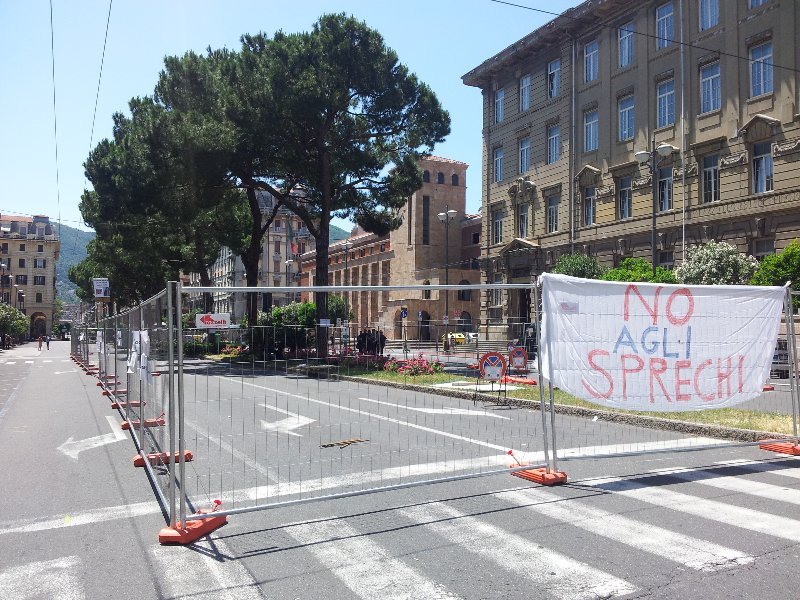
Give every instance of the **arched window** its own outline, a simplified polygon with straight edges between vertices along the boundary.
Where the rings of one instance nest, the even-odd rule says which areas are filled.
[[[429,289],[424,289],[422,293],[422,296],[424,300],[430,300],[431,298],[431,290]],[[423,283],[424,286],[429,286],[431,281],[427,280],[426,279]]]
[[[423,182],[428,183],[430,182],[430,172],[427,170],[426,169],[423,173]]]
[[[444,173],[440,172],[438,172],[437,177],[437,184],[444,184],[445,182]]]
[[[457,299],[460,301],[471,301],[471,294],[472,290],[468,289],[462,289],[457,292]],[[459,282],[459,286],[470,285],[470,282],[467,280],[462,280]]]
[[[459,178],[458,174],[453,174],[451,177],[451,185],[454,186],[458,186],[459,184]]]

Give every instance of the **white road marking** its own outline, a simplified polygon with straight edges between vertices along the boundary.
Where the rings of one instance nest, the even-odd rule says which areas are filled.
[[[698,497],[667,489],[663,486],[650,486],[646,483],[635,480],[623,480],[616,478],[607,478],[584,483],[585,485],[622,495],[639,501],[715,521],[743,529],[793,541],[800,542],[800,522],[793,519]]]
[[[641,443],[635,442],[605,446],[567,449],[558,453],[560,458],[597,456],[622,453],[647,449],[669,449],[689,447],[722,446],[730,443],[710,438],[680,438],[680,439]],[[462,441],[480,446],[502,451],[508,450],[508,446],[502,446],[436,429],[381,415],[332,403],[301,395],[244,381],[234,381],[222,376],[215,376],[219,379],[240,385],[245,385],[300,399],[305,401],[348,412],[360,414],[369,418],[388,422]],[[527,461],[531,459],[529,453],[515,453],[517,457]]]
[[[793,488],[756,481],[738,476],[718,476],[705,470],[655,470],[653,474],[666,474],[679,480],[696,483],[741,494],[749,495],[784,502],[790,504],[800,505],[800,490]]]
[[[345,474],[300,482],[287,482],[232,490],[216,495],[227,502],[245,497],[255,500],[276,499],[281,497],[333,489],[350,490],[374,485],[378,483],[387,484],[413,478],[439,474],[443,476],[460,474],[466,471],[478,472],[500,469],[509,465],[510,458],[504,453],[499,455],[415,464],[386,468],[382,470]],[[28,519],[11,522],[0,522],[0,535],[41,531],[84,525],[151,514],[160,512],[160,506],[152,501],[57,516],[46,520]],[[276,480],[270,469],[249,458],[215,436],[203,433],[209,440],[242,461],[248,461],[248,466],[262,474],[270,481]],[[580,456],[583,450],[589,452],[588,456],[615,449],[617,445],[564,449],[563,454],[571,456]],[[534,463],[543,457],[543,453],[524,453]],[[582,480],[583,485],[608,482],[608,478],[599,478],[595,480]],[[200,432],[197,425],[187,420],[185,425]],[[661,449],[663,442],[652,442]],[[209,499],[216,496],[209,492]],[[194,498],[198,503],[202,499]]]
[[[50,359],[46,359],[41,362],[46,363],[50,363],[54,362],[54,361]]]
[[[76,372],[75,368],[71,370],[67,371],[57,371],[52,374],[56,375],[72,373]]]
[[[587,506],[584,502],[573,499],[567,499],[537,488],[494,494],[499,498],[523,507],[527,511],[554,519],[595,534],[684,565],[692,569],[710,572],[736,565],[748,564],[754,560],[752,556],[717,544],[688,536],[600,509]]]
[[[391,556],[379,545],[342,520],[297,524],[282,530],[306,546],[303,550],[307,550],[358,597],[371,600],[375,598],[398,599],[428,598],[433,599],[454,599],[459,597],[452,594],[443,586],[424,577],[401,561]]]
[[[748,459],[740,459],[738,460],[732,460],[715,462],[715,465],[726,466],[741,466],[759,472],[766,472],[794,479],[800,479],[800,468],[788,467],[775,468],[775,463],[759,461],[755,461]]]
[[[457,408],[436,408],[414,407],[406,405],[387,402],[364,397],[361,397],[360,400],[401,409],[431,414],[453,415],[476,416],[495,418],[506,420],[510,420],[510,417],[477,410]]]
[[[57,598],[61,600],[84,600],[86,596],[80,581],[75,574],[81,572],[80,560],[75,556],[71,556],[48,561],[35,562],[5,570],[0,573],[0,598],[19,600],[50,598]]]
[[[11,534],[21,534],[88,525],[121,519],[125,519],[160,513],[161,509],[156,501],[144,502],[110,507],[67,514],[45,520],[33,519],[26,519],[11,523],[0,524],[0,535]]]
[[[548,594],[564,600],[569,600],[605,598],[637,592],[637,587],[624,580],[565,555],[542,547],[537,543],[489,524],[442,503],[434,503],[405,509],[400,512],[416,522],[423,524],[452,543],[490,560],[502,568],[513,572],[514,577],[527,579],[537,586],[547,590]]]
[[[105,416],[111,429],[111,433],[75,441],[72,435],[61,445],[56,449],[77,461],[80,452],[92,449],[123,440],[127,437],[116,421],[113,416]]]
[[[11,365],[15,365],[16,363],[16,361],[8,361],[4,364]]]
[[[301,399],[305,401],[333,408],[347,412],[356,413],[374,419],[409,427],[410,428],[437,434],[446,437],[501,451],[507,449],[505,446],[501,446],[455,434],[388,417],[381,415],[347,407],[292,393],[247,382],[237,382],[237,385],[246,385],[265,390],[274,392]],[[218,378],[227,381],[231,380],[221,376],[217,376]]]
[[[288,418],[274,422],[269,422],[265,420],[261,420],[262,428],[267,431],[271,431],[301,437],[300,434],[295,433],[291,430],[299,428],[314,422],[315,420],[293,412],[274,406],[262,402],[259,406],[287,415]]]
[[[28,360],[23,362],[26,364],[32,364],[35,362],[31,360]]]
[[[160,579],[170,592],[169,597],[180,598],[190,598],[194,600],[260,600],[264,598],[256,582],[239,560],[222,560],[217,557],[231,555],[226,546],[221,540],[215,539],[211,545],[207,540],[200,540],[191,546],[203,550],[192,552],[188,548],[160,547],[153,547],[152,552],[163,568],[164,577]]]
[[[293,431],[294,430],[315,422],[315,420],[299,415],[295,417],[288,417],[279,421],[271,422],[261,420],[262,429],[266,431],[278,433],[283,433],[294,436],[302,437],[300,434]]]

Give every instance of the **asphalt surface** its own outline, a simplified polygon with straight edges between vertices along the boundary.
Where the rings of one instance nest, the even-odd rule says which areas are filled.
[[[0,598],[520,598],[742,598],[789,593],[800,586],[797,562],[800,557],[800,463],[795,459],[675,433],[565,416],[559,418],[558,442],[569,484],[548,489],[502,474],[303,504],[282,505],[289,501],[506,468],[509,447],[520,460],[538,463],[544,440],[539,412],[352,382],[324,381],[201,363],[188,364],[185,393],[187,438],[196,459],[187,465],[185,486],[195,508],[205,508],[217,497],[226,511],[271,504],[272,509],[230,515],[229,524],[189,547],[161,547],[156,538],[166,521],[146,472],[132,467],[133,442],[116,427],[123,418],[100,393],[96,379],[77,369],[69,358],[69,342],[53,342],[48,352],[30,344],[0,353],[0,465],[4,490],[0,522]],[[163,376],[142,384],[131,377],[125,383],[131,396],[149,400],[139,417],[157,416],[169,400]],[[639,450],[637,456],[590,458],[616,450]],[[166,439],[162,429],[146,438],[155,447]],[[169,478],[157,473],[156,484],[165,487]]]

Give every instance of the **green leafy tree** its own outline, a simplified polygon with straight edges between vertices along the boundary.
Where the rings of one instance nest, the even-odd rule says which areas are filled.
[[[282,358],[285,348],[294,349],[300,348],[305,349],[315,342],[316,308],[313,303],[306,302],[304,303],[293,303],[283,306],[273,306],[269,312],[259,312],[257,323],[261,327],[266,343],[267,351]]]
[[[791,281],[790,287],[794,291],[800,291],[800,243],[795,239],[779,253],[767,256],[762,259],[750,282],[754,285],[763,285],[782,286]],[[800,298],[794,297],[793,302],[796,309],[800,305]]]
[[[366,230],[383,235],[402,224],[398,211],[422,182],[417,160],[445,138],[450,129],[450,119],[431,89],[400,63],[397,54],[386,46],[381,34],[355,19],[342,14],[323,15],[309,32],[293,35],[277,32],[271,40],[262,35],[243,37],[242,73],[236,73],[239,82],[237,105],[243,118],[256,111],[258,102],[267,105],[271,113],[265,124],[248,132],[250,136],[262,139],[268,160],[264,163],[266,188],[297,214],[316,240],[316,284],[328,285],[329,224],[332,216],[353,219]],[[325,318],[327,310],[326,294],[316,294],[317,318]],[[322,343],[318,349],[322,353],[327,349]]]
[[[336,323],[338,319],[342,319],[344,321],[351,321],[351,312],[347,303],[343,296],[333,295],[328,295],[328,316],[332,323]]]
[[[686,260],[674,271],[678,283],[691,284],[729,285],[746,284],[751,280],[758,266],[757,260],[753,257],[740,253],[736,247],[726,242],[711,241],[706,244],[688,247]]]
[[[6,336],[13,338],[19,338],[25,335],[28,330],[28,318],[21,311],[6,303],[0,303],[0,340],[0,347],[5,347],[6,343]]]
[[[601,277],[605,271],[595,258],[586,255],[581,253],[574,253],[561,255],[552,271],[554,273],[590,279],[597,279]]]
[[[619,267],[608,270],[602,275],[601,279],[608,281],[637,282],[647,282],[672,284],[676,283],[675,273],[658,265],[654,274],[652,264],[645,259],[641,258],[627,258],[622,260]]]
[[[185,119],[170,113],[149,98],[135,98],[129,102],[131,117],[115,114],[113,139],[101,141],[91,153],[85,165],[87,177],[94,187],[82,195],[81,209],[85,222],[96,229],[97,241],[89,250],[90,260],[83,268],[90,271],[102,264],[104,273],[93,271],[94,276],[107,276],[111,284],[112,296],[122,304],[130,304],[148,297],[163,288],[166,280],[176,278],[180,270],[198,272],[203,286],[212,284],[207,269],[216,258],[223,243],[227,242],[239,221],[236,206],[242,202],[239,192],[219,186],[220,172],[192,152],[195,131]]]

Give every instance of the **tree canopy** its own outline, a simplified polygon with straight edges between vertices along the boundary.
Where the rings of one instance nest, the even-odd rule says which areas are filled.
[[[345,14],[323,15],[309,32],[244,35],[239,52],[226,49],[167,57],[152,98],[134,98],[130,103],[131,117],[116,114],[113,140],[102,140],[87,159],[86,170],[94,189],[85,193],[80,206],[85,220],[99,232],[94,254],[75,274],[108,275],[113,288],[121,289],[119,257],[135,265],[150,265],[155,280],[176,274],[178,268],[202,273],[221,243],[230,247],[242,258],[248,286],[257,286],[263,236],[282,205],[288,207],[304,224],[316,241],[316,285],[328,285],[329,222],[333,216],[353,219],[367,231],[383,235],[400,225],[399,209],[422,182],[417,162],[449,133],[449,116],[431,90],[402,64],[377,31]],[[259,192],[267,191],[277,200],[266,214]],[[317,317],[324,317],[328,306],[324,295],[316,297]],[[127,293],[131,299],[145,294],[138,288]],[[254,320],[256,305],[248,306],[248,316]],[[226,240],[215,235],[219,230],[229,232]],[[112,252],[108,261],[99,252]]]

